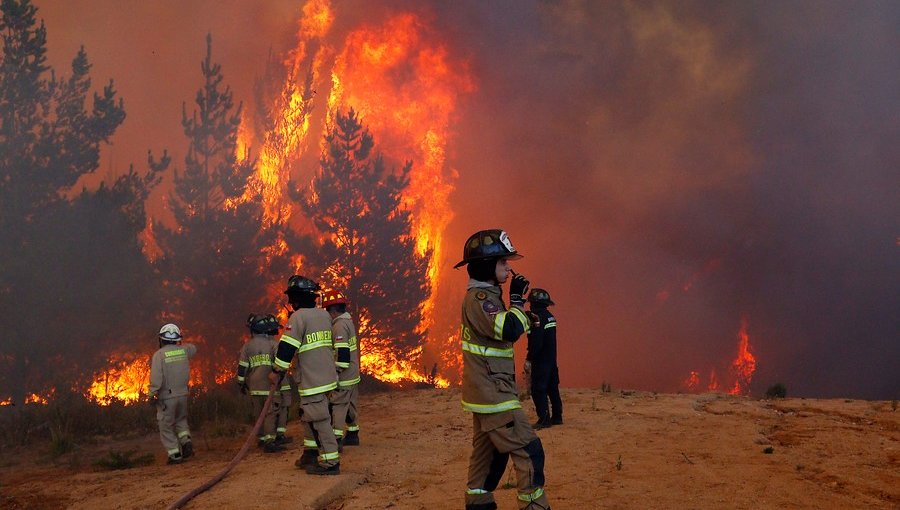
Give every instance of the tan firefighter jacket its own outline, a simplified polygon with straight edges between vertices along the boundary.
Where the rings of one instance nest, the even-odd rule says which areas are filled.
[[[293,312],[276,348],[275,366],[282,371],[287,371],[296,355],[295,379],[300,396],[316,395],[334,390],[337,386],[337,374],[335,364],[330,315],[325,310],[316,308],[302,308]]]
[[[360,374],[359,351],[355,328],[349,313],[345,312],[332,320],[332,333],[334,340],[334,345],[337,352],[336,364],[339,374],[339,387],[348,388],[360,383]]]
[[[462,405],[465,410],[476,413],[498,413],[521,408],[516,385],[513,343],[523,334],[530,331],[530,320],[522,308],[515,306],[507,310],[502,300],[500,287],[471,279],[462,306],[461,339],[463,359]]]
[[[195,355],[197,347],[193,344],[166,344],[154,353],[151,359],[151,366],[150,383],[148,392],[151,397],[155,395],[161,400],[188,395],[190,374],[189,359]]]
[[[263,334],[254,334],[242,347],[239,359],[237,375],[238,384],[246,385],[249,390],[250,395],[268,396],[270,384],[268,378],[274,358],[274,344],[270,336]]]

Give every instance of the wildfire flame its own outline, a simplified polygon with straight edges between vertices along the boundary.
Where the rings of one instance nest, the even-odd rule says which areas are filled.
[[[749,335],[747,331],[748,325],[747,319],[743,316],[738,334],[738,352],[735,358],[731,363],[729,373],[733,380],[727,392],[733,395],[749,395],[749,386],[756,368],[756,359],[750,351]],[[682,387],[689,392],[699,391],[700,385],[699,371],[691,371],[689,375],[682,383]],[[711,391],[718,391],[722,389],[715,369],[713,368],[710,372],[706,390]]]

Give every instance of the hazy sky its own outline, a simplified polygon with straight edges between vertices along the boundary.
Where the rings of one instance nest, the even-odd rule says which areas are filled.
[[[900,51],[900,4],[893,2],[510,2],[471,2],[335,2],[338,24],[344,30],[383,19],[384,13],[408,9],[427,17],[458,59],[469,62],[477,88],[460,100],[454,140],[448,148],[448,174],[457,171],[445,266],[457,262],[466,236],[482,228],[505,228],[525,258],[514,266],[557,301],[562,383],[568,386],[612,386],[672,391],[695,369],[704,381],[713,368],[725,379],[743,317],[759,367],[752,386],[757,394],[779,381],[794,395],[900,398]],[[143,169],[148,148],[182,154],[184,141],[180,125],[182,101],[191,101],[198,87],[206,33],[214,34],[214,54],[238,100],[253,102],[253,84],[269,52],[281,53],[291,47],[302,1],[111,1],[35,0],[48,29],[51,62],[62,74],[80,44],[86,46],[96,86],[113,77],[129,115],[104,156],[101,174],[123,172],[131,162]],[[457,323],[465,272],[449,272],[451,291],[439,304],[448,325]]]

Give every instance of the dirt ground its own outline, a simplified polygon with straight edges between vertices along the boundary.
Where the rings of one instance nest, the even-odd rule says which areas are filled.
[[[546,454],[546,490],[554,509],[900,509],[900,414],[894,401],[788,399],[767,401],[716,394],[691,395],[620,391],[606,393],[591,389],[564,389],[565,424],[540,431]],[[461,410],[458,390],[416,390],[362,396],[360,446],[344,449],[340,477],[310,477],[292,466],[300,448],[298,423],[291,423],[288,431],[296,440],[285,453],[266,455],[253,450],[225,480],[187,504],[184,508],[225,510],[254,508],[352,510],[373,509],[462,509],[472,418]],[[212,439],[195,434],[196,456],[180,466],[166,466],[156,435],[125,442],[94,445],[98,451],[133,448],[156,455],[154,465],[118,471],[97,471],[52,463],[27,452],[7,452],[0,468],[0,508],[31,508],[114,509],[164,508],[220,471],[239,448],[243,439]],[[510,467],[495,495],[500,509],[516,509],[514,475]]]

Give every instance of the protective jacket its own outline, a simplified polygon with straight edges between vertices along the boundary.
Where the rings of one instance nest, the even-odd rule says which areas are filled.
[[[513,343],[523,334],[530,331],[530,321],[523,309],[515,305],[507,310],[501,298],[502,291],[499,286],[471,279],[462,306],[461,341],[463,356],[462,407],[468,411],[481,414],[497,413],[521,408],[516,385]]]
[[[238,382],[247,386],[251,395],[257,395],[268,396],[270,384],[267,377],[271,371],[274,357],[274,343],[269,335],[254,333],[249,341],[244,344],[241,350],[239,359],[237,377]]]
[[[337,352],[336,366],[339,372],[339,386],[343,388],[355,385],[360,382],[360,368],[358,343],[354,326],[350,313],[346,312],[332,319],[332,329],[335,348]]]
[[[189,359],[196,354],[196,346],[192,344],[169,344],[162,347],[153,354],[151,361],[151,369],[149,391],[150,396],[156,395],[161,400],[188,395],[190,374]]]
[[[539,321],[528,335],[528,346],[526,359],[532,363],[532,369],[533,373],[537,369],[544,369],[548,370],[557,366],[556,319],[546,307],[541,308],[533,306],[531,312],[538,317]]]
[[[333,390],[337,387],[337,374],[335,365],[331,323],[331,317],[325,310],[316,308],[302,308],[293,312],[277,346],[274,365],[282,371],[286,371],[296,356],[297,369],[293,372],[300,397],[322,394]]]

